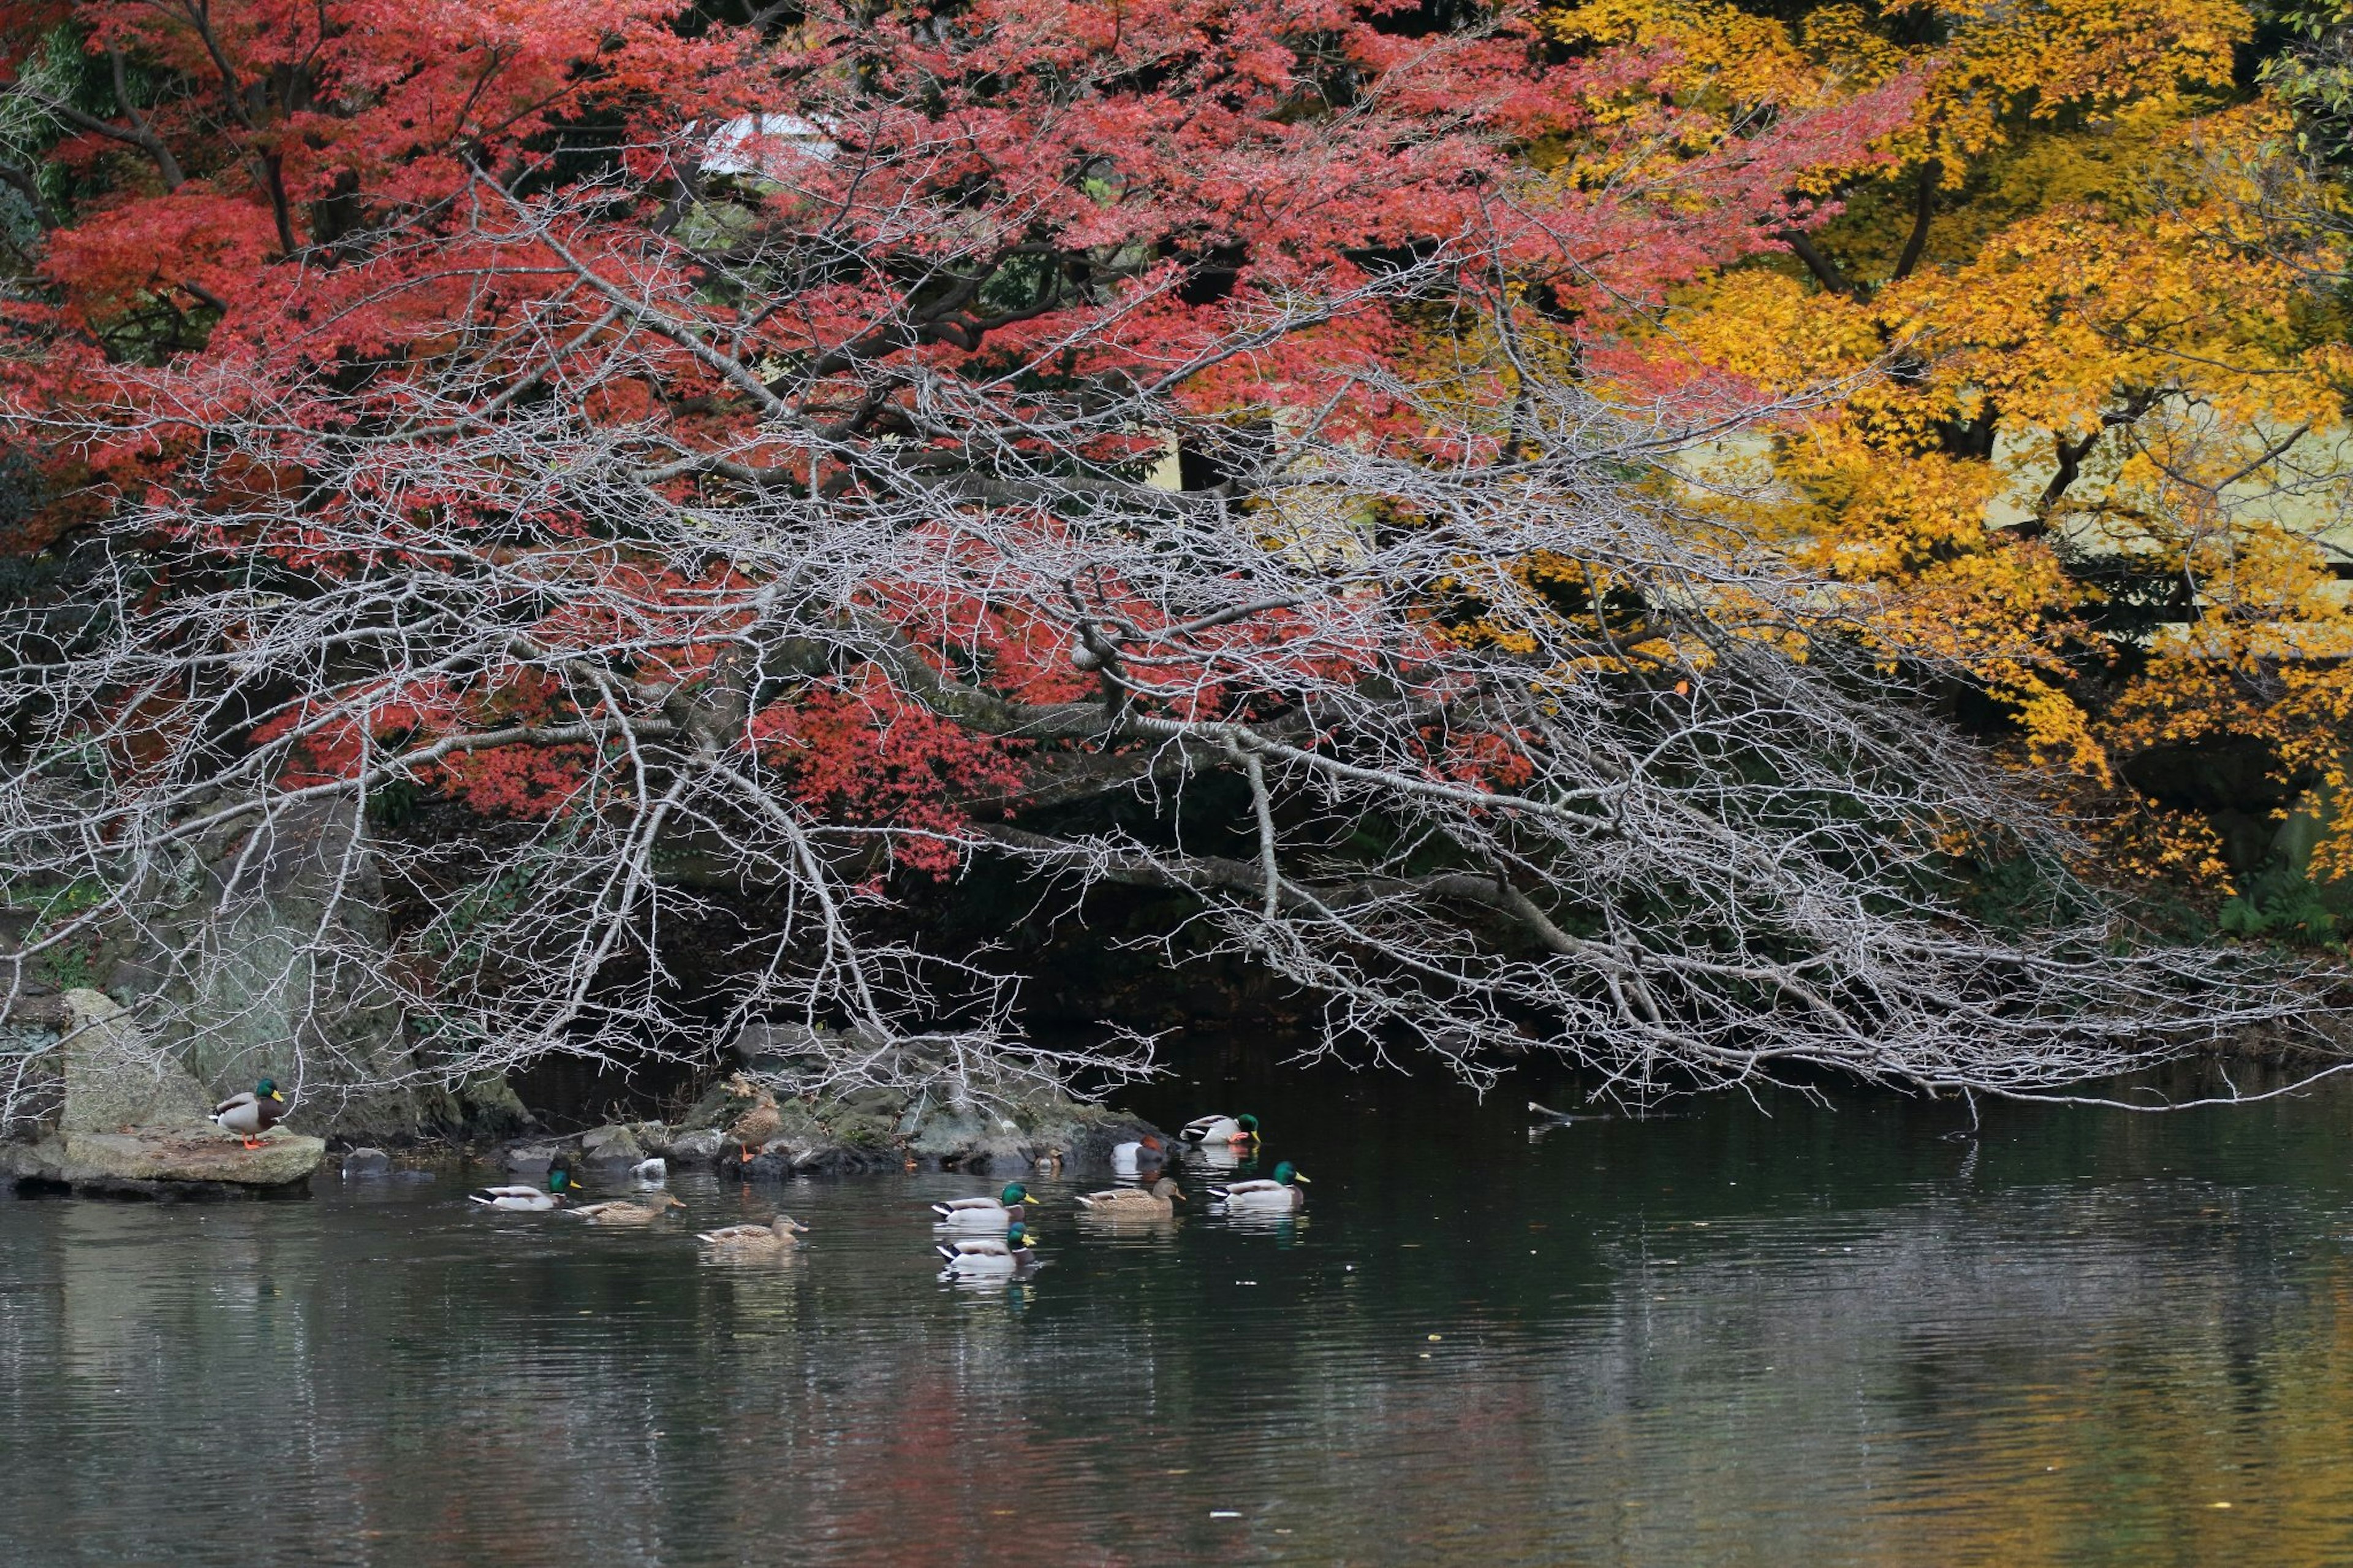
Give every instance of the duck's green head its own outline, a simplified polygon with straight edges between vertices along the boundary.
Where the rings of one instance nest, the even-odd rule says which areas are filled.
[[[1008,1249],[1018,1250],[1028,1247],[1029,1244],[1029,1234],[1024,1223],[1017,1222],[1008,1227],[1006,1239]]]
[[[1009,1184],[1001,1190],[999,1202],[1008,1207],[1027,1203],[1029,1194],[1022,1183]]]
[[[1297,1172],[1291,1162],[1279,1163],[1272,1172],[1272,1179],[1280,1184],[1289,1186],[1295,1183],[1306,1183],[1309,1179]]]
[[[256,1092],[259,1097],[282,1100],[282,1096],[273,1079],[269,1078],[261,1078],[258,1083]]]
[[[1255,1137],[1259,1131],[1259,1122],[1257,1118],[1250,1114],[1243,1114],[1236,1118],[1237,1124],[1242,1134],[1249,1137]]]
[[[573,1184],[569,1172],[562,1165],[552,1165],[547,1174],[547,1190],[552,1193],[561,1193],[572,1190]]]

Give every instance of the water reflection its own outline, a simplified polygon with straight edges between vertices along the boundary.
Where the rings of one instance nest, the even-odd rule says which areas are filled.
[[[1070,1202],[1104,1172],[1031,1177],[1042,1268],[1018,1280],[939,1281],[927,1204],[978,1189],[971,1177],[901,1176],[760,1188],[679,1178],[689,1211],[649,1230],[613,1231],[468,1208],[462,1183],[326,1184],[311,1203],[198,1206],[0,1202],[0,1555],[9,1563],[565,1563],[1261,1561],[1825,1564],[2353,1561],[2353,1185],[2340,1155],[2347,1096],[2175,1121],[2011,1110],[1958,1141],[1953,1108],[1899,1103],[1717,1105],[1674,1123],[1568,1123],[1533,1144],[1516,1103],[1432,1110],[1383,1079],[1335,1078],[1284,1089],[1248,1062],[1177,1095],[1257,1104],[1316,1184],[1299,1215],[1180,1215],[1145,1227],[1082,1226]],[[691,1232],[766,1218],[781,1206],[811,1226],[786,1258],[744,1268],[703,1258]]]

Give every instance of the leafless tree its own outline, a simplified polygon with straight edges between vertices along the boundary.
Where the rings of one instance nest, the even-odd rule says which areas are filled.
[[[907,350],[1002,330],[1029,305],[985,305],[1020,258],[941,247],[871,315],[786,355],[707,301],[805,295],[882,243],[871,216],[752,230],[692,216],[724,205],[686,171],[680,223],[642,231],[635,255],[579,247],[582,204],[522,200],[486,175],[475,191],[484,240],[551,259],[565,283],[519,308],[458,300],[445,345],[361,419],[322,420],[329,376],[139,377],[47,442],[161,442],[181,455],[174,483],[121,501],[66,591],[0,612],[11,743],[0,785],[0,856],[17,898],[48,900],[8,973],[20,996],[43,961],[99,939],[144,952],[154,1012],[220,989],[222,923],[174,911],[233,909],[293,841],[324,847],[322,913],[276,979],[298,992],[361,969],[405,1011],[416,1049],[398,1064],[332,1062],[325,1037],[294,1042],[317,1081],[453,1079],[563,1053],[692,1052],[754,1019],[843,1023],[797,1089],[879,1083],[980,1100],[1148,1071],[1149,1042],[1129,1035],[1067,1049],[1023,1033],[1008,954],[931,949],[883,922],[892,865],[1006,863],[1062,910],[1114,884],[1170,891],[1187,911],[1162,941],[1261,963],[1321,1002],[1324,1049],[1488,1078],[1515,1051],[1557,1052],[1629,1095],[1822,1068],[1914,1086],[2031,1095],[2154,1063],[2248,1024],[2294,1020],[2308,999],[2239,953],[2139,943],[2063,869],[2074,847],[2028,793],[1909,699],[1899,658],[1852,637],[1857,602],[1691,506],[1683,455],[1792,410],[1609,395],[1529,316],[1492,236],[1425,250],[1343,293],[1281,299],[1149,367],[1083,368],[1168,281],[1040,273],[1035,286],[1124,300],[979,376]],[[1440,316],[1457,360],[1414,375],[1323,363],[1312,394],[1201,415],[1181,393],[1218,369],[1293,352],[1366,311]],[[876,748],[906,740],[993,763],[935,780],[950,812],[860,809],[811,786],[808,735],[778,723],[818,694],[860,716]],[[465,789],[450,770],[536,756],[563,778],[560,805],[449,837],[369,829],[387,801]],[[2000,935],[1959,913],[1956,868],[1967,856],[2030,858],[2060,890],[2039,930]],[[679,933],[760,910],[712,996],[676,984]],[[688,371],[709,386],[697,405],[639,395]],[[1176,452],[1192,487],[1155,479]],[[826,144],[828,189],[851,153]],[[420,910],[383,937],[384,907]]]

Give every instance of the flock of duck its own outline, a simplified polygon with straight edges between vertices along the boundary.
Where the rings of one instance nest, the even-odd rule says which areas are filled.
[[[930,1205],[944,1238],[935,1244],[946,1277],[1024,1274],[1038,1263],[1029,1213],[1033,1201],[1025,1184],[1015,1181],[996,1194],[943,1201]],[[658,1158],[635,1165],[630,1174],[649,1192],[639,1198],[575,1204],[578,1189],[564,1165],[551,1166],[544,1186],[514,1184],[487,1187],[469,1195],[473,1203],[508,1212],[556,1213],[597,1226],[649,1226],[683,1202],[662,1188],[668,1167]],[[1170,1217],[1186,1196],[1166,1171],[1169,1152],[1156,1137],[1147,1136],[1113,1148],[1113,1170],[1138,1182],[1075,1196],[1081,1214],[1110,1221],[1152,1221]],[[709,1252],[720,1258],[744,1260],[773,1258],[792,1252],[809,1227],[780,1212],[770,1222],[727,1226],[696,1236]],[[1288,1161],[1276,1164],[1270,1177],[1237,1181],[1207,1188],[1209,1198],[1228,1211],[1269,1215],[1296,1211],[1304,1203],[1301,1184],[1309,1181]],[[1183,1145],[1239,1159],[1255,1156],[1261,1141],[1256,1117],[1212,1114],[1189,1122],[1176,1136]]]

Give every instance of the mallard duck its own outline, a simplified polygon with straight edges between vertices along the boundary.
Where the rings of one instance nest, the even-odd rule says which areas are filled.
[[[663,1191],[642,1201],[617,1200],[586,1205],[564,1212],[594,1225],[606,1226],[640,1226],[652,1224],[669,1208],[684,1208],[684,1203],[674,1194]]]
[[[760,1146],[776,1136],[783,1125],[782,1114],[775,1096],[766,1089],[753,1085],[740,1076],[731,1080],[732,1085],[753,1095],[754,1103],[728,1128],[726,1137],[739,1145],[742,1164],[749,1164],[756,1158]]]
[[[1304,1184],[1310,1179],[1297,1173],[1290,1162],[1278,1163],[1271,1179],[1252,1180],[1208,1189],[1212,1196],[1223,1202],[1229,1209],[1275,1212],[1298,1209],[1303,1202],[1303,1194],[1294,1184]]]
[[[1197,1119],[1181,1130],[1178,1135],[1181,1140],[1196,1146],[1211,1145],[1240,1146],[1257,1142],[1259,1123],[1254,1115],[1246,1114],[1237,1117],[1214,1114]]]
[[[209,1119],[226,1131],[241,1135],[246,1149],[259,1148],[260,1136],[283,1120],[287,1108],[282,1095],[271,1079],[260,1079],[254,1091],[237,1094],[219,1103]]]
[[[1162,1167],[1166,1163],[1167,1151],[1157,1137],[1147,1134],[1139,1140],[1113,1145],[1111,1153],[1115,1173],[1124,1175],[1135,1175]]]
[[[518,1184],[488,1187],[470,1195],[470,1201],[499,1209],[518,1212],[546,1212],[567,1201],[572,1188],[568,1173],[561,1165],[550,1168],[544,1188]]]
[[[1036,1262],[1026,1226],[1017,1222],[1009,1226],[1005,1237],[960,1237],[935,1247],[945,1261],[946,1273],[960,1276],[1007,1275],[1029,1270]]]
[[[729,1226],[708,1233],[699,1233],[697,1239],[714,1252],[732,1258],[753,1258],[775,1257],[796,1247],[798,1236],[807,1233],[808,1226],[780,1212],[768,1226],[746,1224]]]
[[[940,1226],[961,1230],[1000,1232],[1023,1219],[1029,1194],[1025,1186],[1018,1181],[1004,1187],[997,1197],[976,1197],[951,1200],[931,1205]]]
[[[1166,1217],[1173,1214],[1173,1204],[1183,1197],[1175,1180],[1163,1176],[1147,1188],[1131,1187],[1115,1188],[1076,1196],[1075,1201],[1088,1215],[1116,1219],[1148,1219]]]

